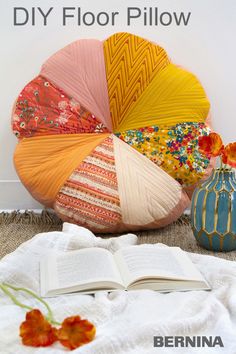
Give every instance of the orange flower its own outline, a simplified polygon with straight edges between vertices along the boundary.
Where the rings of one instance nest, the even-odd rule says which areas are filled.
[[[96,330],[93,324],[86,320],[81,320],[80,316],[73,316],[65,319],[62,324],[61,328],[57,330],[57,337],[61,344],[70,349],[74,349],[93,340],[95,336]]]
[[[215,157],[220,155],[222,151],[223,147],[223,145],[221,137],[216,133],[211,133],[207,136],[200,136],[199,139],[199,150],[200,152],[205,154],[209,157]]]
[[[45,347],[50,345],[54,343],[57,339],[55,332],[56,331],[51,325],[45,318],[38,308],[26,313],[26,319],[20,326],[20,337],[22,337],[22,342],[24,345],[36,347]]]
[[[224,149],[222,153],[222,159],[223,163],[224,163],[236,168],[236,142],[235,142],[227,145]]]

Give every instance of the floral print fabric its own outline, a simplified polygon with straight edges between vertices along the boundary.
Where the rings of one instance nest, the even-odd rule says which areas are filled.
[[[74,99],[69,97],[60,89],[56,87],[46,79],[40,75],[30,82],[22,91],[18,98],[12,120],[12,127],[15,134],[18,138],[28,137],[42,135],[61,134],[92,133],[99,133],[108,132],[107,128],[92,114],[83,107]]]
[[[198,149],[198,138],[202,135],[208,135],[210,130],[204,123],[198,123],[186,122],[171,127],[163,126],[153,126],[116,133],[117,137],[118,137],[144,155],[156,164],[162,168],[170,175],[183,185],[186,186],[192,185],[194,180],[196,181],[202,177],[206,168],[207,168],[210,160],[200,153]]]

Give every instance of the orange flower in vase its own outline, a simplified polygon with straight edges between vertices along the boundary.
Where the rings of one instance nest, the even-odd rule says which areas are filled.
[[[212,132],[207,136],[203,136],[199,137],[199,151],[204,154],[208,157],[215,157],[220,155],[224,147],[223,148],[223,143],[221,138],[219,135],[219,134]]]
[[[236,250],[236,182],[235,173],[232,167],[236,167],[236,142],[228,144],[224,147],[220,136],[216,133],[210,133],[209,136],[204,136],[199,139],[199,151],[209,157],[219,157],[221,163],[219,168],[214,169],[211,176],[195,189],[192,199],[191,216],[191,223],[194,235],[200,245],[210,250],[217,251],[229,251]]]
[[[21,324],[20,329],[20,336],[24,345],[36,347],[44,347],[49,346],[54,343],[57,339],[56,334],[56,329],[52,327],[50,323],[44,317],[40,310],[34,309],[26,314],[26,320]]]
[[[222,160],[224,164],[227,164],[231,166],[232,167],[236,168],[236,142],[232,143],[231,143],[227,145],[226,145],[222,153]]]

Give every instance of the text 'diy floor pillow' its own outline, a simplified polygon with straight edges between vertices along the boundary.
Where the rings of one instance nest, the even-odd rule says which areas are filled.
[[[149,229],[166,225],[179,217],[190,201],[185,190],[198,182],[204,175],[210,163],[198,150],[198,139],[200,135],[210,133],[206,121],[209,110],[209,103],[203,88],[198,80],[194,75],[171,63],[164,49],[144,39],[128,33],[116,33],[103,42],[95,39],[78,40],[59,51],[44,63],[38,76],[25,86],[18,98],[13,111],[12,124],[13,130],[18,139],[14,159],[17,172],[22,182],[35,199],[46,206],[54,208],[57,214],[64,220],[87,227],[95,232],[118,232],[129,230]]]

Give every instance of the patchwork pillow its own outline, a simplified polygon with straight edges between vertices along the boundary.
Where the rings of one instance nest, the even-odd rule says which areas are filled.
[[[148,229],[163,226],[178,218],[189,203],[189,199],[185,189],[189,188],[202,178],[209,165],[209,160],[198,152],[198,136],[210,133],[206,121],[209,110],[209,102],[202,86],[194,75],[172,63],[164,49],[149,41],[128,33],[116,33],[103,42],[95,39],[79,40],[69,45],[52,56],[44,63],[38,76],[25,86],[17,99],[13,112],[12,125],[14,133],[19,139],[14,156],[15,166],[21,180],[32,196],[45,206],[54,208],[57,214],[64,220],[88,227],[95,232],[119,232],[127,230]]]

